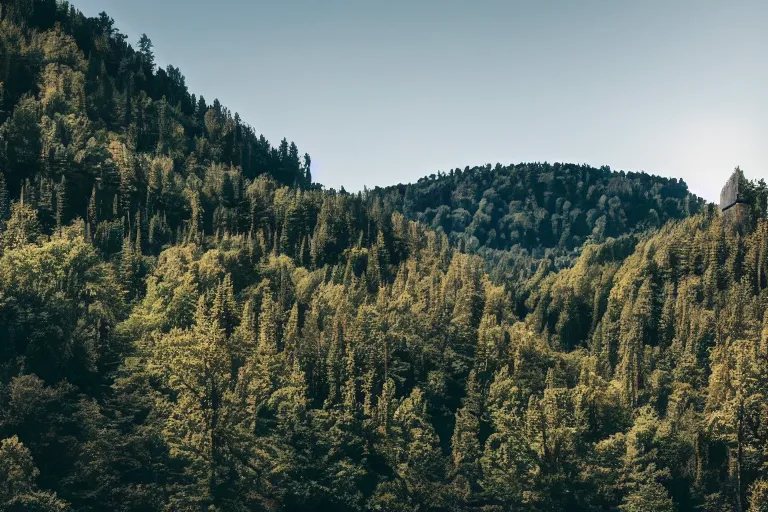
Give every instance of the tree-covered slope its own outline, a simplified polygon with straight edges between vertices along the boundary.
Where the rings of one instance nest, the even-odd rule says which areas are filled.
[[[571,250],[580,246],[587,240],[602,242],[607,238],[658,227],[671,219],[680,219],[699,211],[704,202],[690,193],[684,182],[641,173],[615,172],[606,167],[594,168],[584,165],[535,163],[504,166],[500,165],[451,170],[448,174],[432,175],[413,184],[394,186],[378,191],[400,206],[408,217],[443,231],[468,249],[508,250],[518,246],[539,255],[548,249]]]
[[[765,184],[744,181],[745,216],[726,216],[689,194],[683,182],[582,166],[535,164],[466,170],[408,185],[348,194],[310,184],[309,165],[287,141],[275,150],[217,103],[210,106],[187,93],[177,69],[154,70],[147,38],[133,51],[106,15],[88,20],[62,1],[14,0],[0,4],[0,80],[3,84],[0,150],[0,510],[35,511],[490,511],[762,511],[768,499],[768,228]]]
[[[497,282],[504,282],[513,287],[515,310],[524,315],[529,280],[542,268],[563,269],[573,265],[585,244],[601,243],[610,238],[651,233],[670,220],[686,218],[704,208],[704,201],[691,193],[683,181],[640,173],[611,171],[608,167],[594,168],[587,165],[533,163],[506,166],[502,165],[457,169],[420,179],[417,183],[374,189],[372,193],[390,207],[435,230],[446,233],[453,244],[463,251],[479,255],[486,261],[489,274]]]
[[[765,479],[768,408],[767,394],[768,351],[767,269],[768,231],[764,210],[762,221],[742,235],[739,228],[712,211],[663,228],[657,236],[638,242],[635,252],[619,266],[601,250],[586,250],[579,263],[571,269],[543,278],[528,301],[534,309],[526,324],[545,335],[553,346],[583,353],[579,381],[589,383],[589,429],[603,437],[595,446],[598,453],[616,443],[627,446],[627,455],[614,466],[628,472],[626,482],[642,493],[641,501],[657,493],[651,487],[661,482],[672,496],[676,510],[761,510],[767,496]],[[644,432],[642,446],[630,448],[626,428],[636,429],[641,421]],[[616,402],[600,404],[593,399],[606,393]],[[624,410],[624,420],[615,414],[618,403]],[[613,428],[623,432],[604,438]],[[651,510],[638,506],[629,510]]]
[[[250,207],[244,200],[245,183],[263,174],[273,177],[278,183],[305,188],[311,187],[310,160],[307,154],[300,160],[297,147],[284,139],[276,149],[216,100],[211,104],[189,92],[179,69],[169,66],[165,69],[155,66],[151,41],[144,35],[134,49],[106,14],[88,19],[67,2],[51,0],[15,0],[2,3],[0,49],[4,57],[0,72],[0,167],[10,199],[22,196],[40,210],[44,232],[77,217],[87,220],[92,235],[102,243],[115,236],[116,223],[129,217],[175,235],[189,229],[248,231]],[[595,241],[662,225],[665,221],[697,212],[702,202],[689,193],[683,181],[565,164],[523,164],[515,166],[480,167],[427,178],[414,184],[373,191],[386,208],[445,232],[465,250],[483,252],[487,259],[513,266],[525,256],[539,258],[548,250],[566,260],[588,239]],[[8,216],[8,198],[0,197],[0,216]]]
[[[98,222],[143,214],[147,221],[160,212],[172,232],[197,215],[209,222],[216,208],[195,198],[206,185],[222,191],[224,203],[238,200],[233,195],[241,181],[265,174],[286,185],[307,186],[311,183],[309,156],[300,159],[296,146],[284,139],[276,149],[217,100],[210,104],[188,91],[181,71],[171,65],[164,69],[155,66],[151,42],[145,35],[134,49],[104,12],[99,18],[86,18],[67,2],[52,0],[15,0],[2,3],[0,14],[0,168],[6,180],[0,187],[16,199],[23,193],[40,208],[45,229],[77,217],[89,219],[93,231]],[[7,216],[6,196],[1,206]]]
[[[80,510],[203,509],[211,505],[223,510],[510,510],[650,510],[739,510],[763,500],[765,471],[764,339],[768,228],[764,219],[743,234],[726,226],[716,210],[667,226],[651,238],[628,237],[587,246],[573,267],[560,271],[542,266],[531,283],[524,322],[513,313],[510,291],[489,281],[483,260],[452,250],[447,238],[395,214],[375,242],[348,242],[333,264],[312,265],[236,234],[177,244],[152,257],[134,244],[106,265],[83,236],[83,221],[49,237],[29,232],[33,211],[14,206],[31,217],[23,224],[17,214],[4,232],[0,277],[5,348],[2,434],[11,453],[0,457],[3,464],[25,464],[33,469],[15,473],[10,500],[66,502]],[[266,211],[277,211],[286,188],[262,194]],[[329,211],[342,196],[320,193]]]

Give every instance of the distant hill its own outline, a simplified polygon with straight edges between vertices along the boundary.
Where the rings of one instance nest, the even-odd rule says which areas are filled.
[[[499,165],[457,169],[423,178],[416,183],[375,189],[376,193],[407,216],[447,235],[461,250],[480,255],[488,262],[488,270],[495,279],[521,283],[535,273],[544,257],[557,269],[572,265],[585,242],[600,243],[609,238],[655,230],[669,220],[681,219],[701,211],[706,201],[690,193],[684,181],[634,172],[612,171],[607,167],[596,168],[572,164],[522,163],[508,166]]]
[[[621,235],[658,227],[670,219],[680,219],[700,211],[704,201],[690,193],[685,182],[641,173],[612,172],[609,167],[593,168],[585,165],[534,163],[517,165],[473,167],[421,179],[416,183],[385,188],[383,194],[395,194],[408,217],[443,231],[468,249],[483,248],[507,250],[519,245],[540,252],[547,249],[574,249],[588,239],[597,242]]]

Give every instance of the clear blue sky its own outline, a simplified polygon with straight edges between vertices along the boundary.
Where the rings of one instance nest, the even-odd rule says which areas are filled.
[[[134,44],[143,31],[153,40],[157,63],[180,66],[191,92],[204,95],[210,103],[215,97],[276,144],[284,135],[312,156],[314,179],[328,186],[357,190],[363,187],[413,181],[438,170],[497,162],[546,161],[575,162],[684,178],[694,192],[714,201],[733,166],[740,165],[748,177],[768,177],[768,1],[570,1],[336,0],[215,0],[73,0],[74,5],[90,16],[105,10]]]

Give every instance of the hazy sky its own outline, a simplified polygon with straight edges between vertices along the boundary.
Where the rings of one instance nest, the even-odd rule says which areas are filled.
[[[714,201],[733,167],[740,164],[749,178],[768,176],[768,1],[573,1],[331,0],[214,0],[73,0],[74,5],[90,16],[105,10],[134,43],[143,31],[153,40],[157,63],[180,66],[191,92],[204,95],[209,104],[216,97],[275,144],[285,135],[312,156],[314,179],[330,187],[344,186],[347,190],[412,181],[437,171],[463,166],[527,161],[574,162],[683,178],[694,192]]]

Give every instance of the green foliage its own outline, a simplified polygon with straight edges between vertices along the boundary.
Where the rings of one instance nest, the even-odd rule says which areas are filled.
[[[275,148],[224,107],[189,93],[178,68],[158,69],[148,36],[133,49],[106,14],[88,19],[64,1],[14,0],[0,10],[0,381],[0,510],[162,510],[591,511],[763,511],[768,494],[768,232],[764,183],[742,182],[748,212],[742,223],[705,206],[680,181],[566,164],[481,167],[421,179],[418,183],[350,194],[311,183],[311,158],[285,139]]]
[[[457,169],[420,179],[417,183],[373,190],[387,203],[396,205],[410,217],[444,232],[464,250],[478,253],[493,264],[488,266],[493,276],[515,277],[530,277],[533,264],[529,262],[548,254],[562,265],[568,265],[584,242],[602,242],[609,238],[656,228],[671,219],[679,219],[695,213],[703,207],[703,202],[688,192],[685,183],[676,179],[666,179],[641,173],[612,172],[608,167],[594,168],[584,165],[535,163],[505,166],[499,165]]]
[[[39,474],[39,470],[35,466],[30,453],[17,437],[13,437],[0,441],[0,475],[4,475],[0,479],[0,510],[7,511],[35,511],[46,512],[63,511],[67,509],[66,504],[57,498],[55,494],[38,490],[35,481]]]

